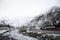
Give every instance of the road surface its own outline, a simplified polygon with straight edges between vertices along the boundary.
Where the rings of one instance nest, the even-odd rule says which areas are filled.
[[[32,30],[28,30],[31,32],[41,33],[52,34],[57,35],[55,36],[60,36],[60,31],[52,31],[44,30],[34,29]]]

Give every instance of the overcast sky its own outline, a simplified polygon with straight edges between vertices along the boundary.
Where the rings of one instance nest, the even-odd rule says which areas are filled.
[[[47,10],[53,6],[56,6],[54,5],[59,6],[60,6],[59,3],[60,5],[60,0],[0,0],[0,18],[4,17],[10,19],[15,19],[13,20],[18,19],[19,19],[21,23],[20,24],[22,23],[22,20],[25,21],[23,20],[28,21],[26,20],[34,17],[34,16],[39,15],[40,15],[40,13]]]

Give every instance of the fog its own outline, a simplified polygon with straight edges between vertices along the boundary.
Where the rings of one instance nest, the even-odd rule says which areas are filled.
[[[42,12],[46,11],[47,10],[53,6],[60,6],[60,0],[0,0],[0,20],[2,18],[9,19],[11,23],[15,25],[16,24],[17,25],[21,25],[29,21],[34,17],[37,15],[44,14]]]

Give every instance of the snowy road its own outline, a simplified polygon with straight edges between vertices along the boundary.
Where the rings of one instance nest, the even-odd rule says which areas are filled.
[[[16,29],[10,32],[10,36],[8,37],[12,37],[19,40],[38,40],[38,39],[26,36],[22,35],[23,34],[18,33],[18,29]],[[9,35],[9,33],[5,33],[4,35]]]

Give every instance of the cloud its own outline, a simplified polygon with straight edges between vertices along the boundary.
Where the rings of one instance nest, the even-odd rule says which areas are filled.
[[[37,15],[40,15],[40,13],[45,11],[49,9],[51,7],[55,5],[58,5],[59,6],[60,1],[58,0],[0,0],[0,18],[3,17],[5,17],[11,19],[20,19],[18,20],[23,21],[21,19],[28,17],[29,20],[29,16],[31,18]]]

